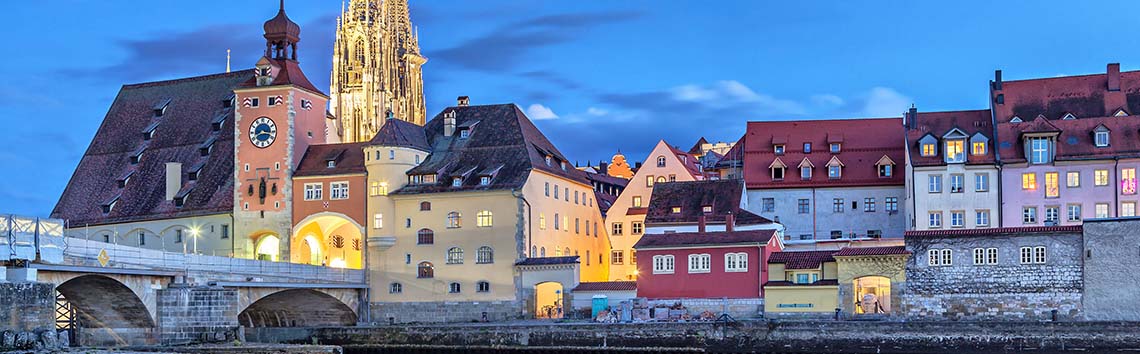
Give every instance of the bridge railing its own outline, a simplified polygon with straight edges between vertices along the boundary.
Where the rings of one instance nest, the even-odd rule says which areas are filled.
[[[301,283],[345,283],[360,284],[365,282],[365,274],[363,270],[338,268],[279,262],[205,255],[187,254],[140,248],[71,237],[67,237],[64,252],[65,264],[78,266],[176,271],[193,278],[205,278],[211,281],[243,282],[247,281]],[[101,262],[100,257],[105,251],[106,263]]]

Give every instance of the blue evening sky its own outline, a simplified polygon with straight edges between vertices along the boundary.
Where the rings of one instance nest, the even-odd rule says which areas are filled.
[[[513,102],[521,106],[569,159],[595,163],[619,150],[639,162],[659,138],[687,150],[701,135],[712,141],[734,141],[742,135],[747,120],[879,117],[898,116],[913,102],[923,111],[986,108],[987,82],[998,68],[1010,79],[1103,72],[1107,62],[1121,62],[1124,70],[1137,69],[1138,37],[1119,29],[1140,7],[1140,2],[1000,1],[694,1],[666,0],[586,1],[412,0],[412,21],[419,27],[423,51],[430,61],[424,68],[429,117],[454,102],[456,95],[471,95],[473,104]],[[233,49],[234,68],[252,67],[263,47],[261,24],[276,13],[277,0],[206,0],[184,1],[71,0],[8,3],[1,12],[5,57],[0,65],[0,108],[9,133],[0,145],[0,212],[48,215],[122,84],[223,72],[226,48]],[[328,87],[334,25],[341,3],[335,0],[287,0],[287,14],[302,26],[301,65],[317,87]]]

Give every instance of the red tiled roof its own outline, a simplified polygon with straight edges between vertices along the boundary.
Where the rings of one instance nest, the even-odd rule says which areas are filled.
[[[686,169],[687,172],[696,179],[701,179],[704,174],[698,156],[684,151],[682,151],[672,145],[666,144]],[[654,161],[649,161],[646,163],[657,163]]]
[[[626,215],[646,215],[648,211],[648,208],[644,207],[632,207],[627,209]]]
[[[115,99],[52,212],[52,217],[68,219],[71,225],[101,224],[182,217],[232,212],[233,200],[234,141],[233,108],[224,105],[238,85],[251,76],[251,70],[239,70],[235,72],[123,86]],[[186,197],[182,207],[175,206],[173,202],[165,200],[165,166],[166,162],[181,162],[183,167],[183,188],[195,186]],[[144,141],[142,131],[158,121],[154,137]],[[102,204],[117,197],[119,201],[109,213],[103,214]],[[212,139],[214,145],[207,156],[201,156],[200,149],[203,143]],[[197,181],[189,181],[186,172],[201,166]],[[155,118],[155,106],[168,101],[164,115]],[[139,164],[131,164],[130,157],[145,146]],[[119,188],[118,179],[134,171],[125,187]],[[212,129],[215,121],[223,124],[217,132]]]
[[[849,119],[825,120],[748,122],[744,149],[744,175],[748,188],[768,189],[773,188],[829,187],[904,185],[903,166],[905,162],[903,139],[904,131],[901,118],[874,118],[870,119]],[[896,164],[891,178],[879,178],[876,163],[884,156],[888,156]],[[843,163],[842,177],[838,179],[828,179],[826,164],[835,156]],[[769,167],[776,158],[780,158],[788,168],[782,181],[772,179]],[[811,180],[801,180],[798,166],[806,157],[815,166]],[[839,154],[830,154],[828,140],[836,140],[841,135],[843,140]],[[773,141],[786,141],[784,154],[777,157],[773,148]],[[805,142],[811,143],[813,152],[805,154],[802,147]]]
[[[906,139],[907,147],[910,151],[911,165],[916,166],[944,166],[944,148],[942,137],[956,128],[962,131],[967,136],[965,145],[966,159],[966,164],[995,164],[995,155],[996,141],[993,137],[993,128],[990,110],[971,110],[965,111],[931,112],[918,112],[913,127],[906,130]],[[922,156],[919,140],[929,134],[938,140],[937,149],[938,155],[926,157]],[[987,150],[985,155],[972,155],[970,140],[976,133],[980,133],[987,138]]]
[[[911,252],[906,250],[905,246],[883,246],[881,247],[846,247],[833,254],[833,256],[868,256],[891,255],[902,255],[911,254]]]
[[[743,180],[703,180],[701,181],[673,182],[656,183],[653,189],[646,217],[646,223],[698,223],[701,215],[706,215],[706,222],[713,222],[724,223],[728,213],[734,213],[737,225],[769,224],[773,221],[747,211],[740,207],[744,191]],[[703,213],[703,206],[711,206],[713,211],[709,214]],[[681,207],[681,212],[676,214],[672,212],[672,207]]]
[[[294,175],[299,177],[306,176],[339,175],[365,172],[363,147],[369,143],[342,143],[338,144],[322,144],[309,146],[305,154],[302,158]],[[333,168],[328,167],[328,160],[336,161]]]
[[[991,86],[991,100],[997,122],[1007,122],[1015,116],[1027,122],[1042,114],[1049,120],[1060,120],[1067,112],[1075,115],[1077,119],[1112,116],[1118,109],[1123,109],[1131,115],[1140,114],[1140,71],[1119,72],[1119,90],[1113,91],[1108,90],[1109,78],[1107,71],[1097,74],[1005,81],[1001,82],[999,91],[996,84]],[[997,102],[1000,94],[1004,103]]]
[[[637,281],[608,281],[606,282],[583,282],[573,289],[573,291],[633,291],[637,290]]]
[[[689,149],[688,153],[694,155],[700,155],[701,153],[702,148],[704,144],[708,144],[708,141],[703,137],[701,137],[694,145],[693,147]]]
[[[1059,132],[1055,146],[1055,159],[1059,161],[1074,160],[1107,159],[1115,157],[1140,157],[1140,121],[1136,121],[1136,117],[1100,117],[1096,118],[1079,118],[1075,120],[1055,120],[1049,121],[1042,119],[1020,123],[998,123],[998,135],[1000,140],[999,151],[1003,162],[1012,163],[1027,161],[1022,140],[1022,134],[1039,131]],[[1108,147],[1095,147],[1093,131],[1102,125],[1109,130],[1110,141]]]
[[[271,62],[276,68],[271,85],[293,85],[323,96],[328,97],[322,90],[316,88],[305,76],[297,61],[291,60],[271,59],[266,57],[265,59]],[[237,71],[249,77],[241,86],[244,87],[257,87],[255,73],[252,69],[244,71]]]
[[[690,232],[682,233],[644,234],[635,245],[633,249],[656,249],[680,247],[687,247],[709,245],[727,245],[734,244],[763,246],[775,235],[775,230],[748,230],[744,231],[722,232]]]
[[[812,283],[802,284],[786,281],[769,281],[763,284],[765,287],[784,286],[833,286],[838,285],[838,279],[822,279]]]
[[[1033,233],[1081,233],[1083,229],[1081,225],[1068,225],[1064,226],[1037,226],[967,229],[931,230],[924,230],[906,231],[903,237],[943,237],[966,236],[992,236],[1018,234]]]
[[[786,269],[812,269],[819,268],[824,262],[836,262],[832,255],[837,251],[791,251],[789,252],[775,252],[771,254],[768,260],[768,264],[784,264]]]

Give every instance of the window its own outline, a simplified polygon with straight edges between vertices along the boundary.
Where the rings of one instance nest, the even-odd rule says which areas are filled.
[[[774,145],[774,151],[776,155],[783,155],[785,152],[785,145],[781,144],[778,144]]]
[[[427,244],[434,244],[434,232],[429,229],[422,229],[417,232],[417,243],[422,245]]]
[[[619,265],[624,263],[624,255],[623,251],[619,250],[613,250],[615,251],[611,251],[611,264],[614,264]]]
[[[692,254],[688,256],[688,273],[706,273],[710,272],[711,268],[711,254]]]
[[[936,145],[932,143],[923,143],[921,146],[921,156],[928,157],[935,156],[937,152],[936,151]]]
[[[405,221],[405,228],[411,228],[412,220],[411,218],[406,218]]]
[[[1094,170],[1094,186],[1106,186],[1109,184],[1108,171],[1106,170]]]
[[[835,153],[839,153],[841,149],[841,144],[839,143],[831,143],[830,146],[830,152],[834,154]]]
[[[229,234],[230,232],[228,223],[224,225],[221,225],[221,238],[224,239],[228,239],[230,235]]]
[[[1082,206],[1079,204],[1069,204],[1067,207],[1067,216],[1066,220],[1070,222],[1076,222],[1081,220],[1081,216]]]
[[[928,178],[928,189],[929,193],[941,193],[942,189],[942,175],[929,175]]]
[[[950,214],[951,218],[951,222],[950,227],[964,227],[964,211],[951,211]]]
[[[490,283],[486,281],[480,281],[476,283],[476,292],[483,293],[489,292],[490,290]]]
[[[634,221],[632,222],[631,223],[631,234],[634,235],[641,235],[643,232],[644,227],[643,222],[638,221]]]
[[[379,229],[383,228],[383,214],[381,213],[378,213],[374,214],[374,227],[375,229]]]
[[[874,212],[876,209],[876,202],[875,198],[864,198],[864,211],[867,212]]]
[[[939,210],[935,212],[929,212],[928,218],[930,223],[928,224],[930,228],[938,228],[942,226],[942,214]]]
[[[387,183],[383,182],[373,181],[370,185],[370,196],[383,196],[388,194]]]
[[[669,177],[669,182],[676,182],[676,175],[674,174],[670,174]]]
[[[417,278],[434,278],[434,266],[429,262],[422,262],[418,264],[417,270]]]
[[[1066,186],[1069,188],[1075,188],[1080,187],[1080,172],[1076,171],[1071,171],[1066,173],[1067,181]]]
[[[1034,262],[1038,264],[1042,264],[1046,263],[1046,247],[1040,246],[1034,248]]]
[[[1049,223],[1056,224],[1061,216],[1059,212],[1060,208],[1057,206],[1046,206],[1045,209],[1045,217],[1044,222]]]
[[[327,168],[335,168],[336,166],[336,161],[332,160],[328,160],[330,161],[327,161]]]
[[[345,181],[346,182],[330,182],[330,200],[341,200],[349,198],[349,183]]]
[[[402,293],[402,289],[403,287],[401,283],[391,283],[389,287],[389,293],[392,294],[398,294]]]
[[[801,273],[802,274],[796,274],[795,283],[798,284],[808,284],[810,283],[809,278],[809,274],[805,274]]]
[[[676,214],[680,214],[681,212],[681,207],[677,206],[673,207],[671,207],[671,213]]]
[[[802,179],[806,180],[811,179],[812,172],[812,168],[809,166],[803,166],[799,169],[801,169],[801,179]]]
[[[837,179],[841,177],[841,166],[835,165],[831,165],[833,166],[828,166],[828,174],[829,178],[833,179]]]
[[[563,230],[565,231],[569,231],[569,217],[564,215],[562,218]]]
[[[1023,190],[1036,190],[1037,188],[1036,177],[1036,173],[1022,173],[1022,186]]]
[[[491,178],[490,176],[481,176],[480,179],[480,185],[484,185],[485,186],[490,184]]]
[[[305,183],[304,186],[304,200],[321,200],[323,196],[322,195],[322,183]]]
[[[785,169],[784,167],[773,167],[772,170],[772,179],[775,180],[782,180],[784,179]]]
[[[799,240],[811,240],[813,239],[813,235],[809,234],[802,234],[800,235],[799,236]]]
[[[619,222],[614,222],[616,223],[612,223],[612,230],[611,234],[614,235],[622,235],[623,233],[623,224]]]
[[[889,164],[878,165],[878,173],[879,177],[884,178],[888,178],[893,176],[893,165]]]
[[[1051,162],[1051,139],[1038,137],[1036,138],[1030,138],[1030,162],[1033,164],[1043,164]]]
[[[840,213],[844,212],[844,200],[841,198],[836,198],[834,199],[833,200],[833,212]]]
[[[657,163],[657,167],[666,167],[666,158],[663,156],[658,156],[656,160]]]
[[[462,264],[464,260],[464,253],[462,248],[457,247],[453,247],[448,249],[446,256],[446,264]]]
[[[1109,133],[1106,131],[1099,131],[1095,133],[1095,145],[1098,147],[1107,147],[1109,144]]]
[[[1037,207],[1023,207],[1023,224],[1033,224],[1037,222]]]
[[[713,211],[713,207],[710,205],[706,205],[702,206],[702,213],[705,214],[711,214]]]
[[[838,239],[842,238],[842,231],[838,230],[834,230],[830,231],[830,238],[833,239]]]
[[[561,225],[559,215],[560,214],[556,213],[554,215],[553,221],[554,219],[554,228],[555,230],[559,230]]]
[[[1136,169],[1134,168],[1126,168],[1121,170],[1121,193],[1130,195],[1132,194],[1136,194],[1137,190]]]
[[[867,230],[867,237],[872,238],[881,238],[882,236],[882,231],[880,230]]]
[[[964,145],[964,140],[958,139],[954,139],[952,140],[946,140],[945,145],[945,153],[944,158],[946,163],[960,163],[965,162]]]
[[[674,274],[674,255],[658,255],[652,257],[653,265],[653,274]]]
[[[632,203],[634,208],[639,208],[643,207],[642,201],[642,197],[640,196],[634,196],[633,199],[633,203]]]
[[[748,253],[726,253],[725,256],[725,272],[748,272]]]
[[[806,153],[811,153],[811,143],[810,143],[807,142],[803,143],[803,152]]]
[[[177,230],[175,230],[175,238],[174,242],[177,243],[182,243],[183,239],[183,230],[179,229]]]
[[[1055,198],[1059,197],[1059,173],[1055,172],[1045,172],[1045,180],[1046,188],[1045,190],[1047,198]]]
[[[990,214],[990,210],[976,210],[975,214],[976,218],[975,222],[975,226],[982,227],[989,226]]]
[[[546,197],[550,197],[550,184],[549,182],[545,182],[544,185],[544,193]]]
[[[426,201],[420,203],[420,211],[430,211],[431,209],[431,203]]]
[[[986,143],[984,142],[974,142],[971,144],[972,148],[971,154],[975,155],[985,155],[986,153]]]
[[[454,211],[448,213],[447,218],[447,228],[460,228],[462,219],[461,218],[461,213]]]
[[[488,246],[482,246],[477,249],[476,264],[489,264],[493,263],[494,259],[494,253],[492,248]]]
[[[575,234],[579,234],[580,232],[580,220],[579,218],[575,218],[574,228],[575,230]]]
[[[996,265],[998,258],[998,252],[997,248],[973,248],[974,261],[974,265]]]
[[[547,166],[551,166],[552,164],[552,156],[548,155],[546,156],[544,161]]]
[[[457,282],[451,282],[453,283],[449,283],[449,293],[461,293],[461,284]]]
[[[1095,218],[1105,218],[1109,217],[1109,211],[1108,204],[1104,203],[1096,203],[1095,206]]]
[[[558,185],[556,183],[554,186],[554,194],[553,198],[555,199],[559,199],[559,193],[560,189]]]
[[[890,213],[893,213],[898,211],[898,198],[896,197],[889,197],[885,198],[885,210]]]
[[[650,175],[649,174],[646,178],[646,186],[649,187],[653,187],[655,179],[654,180],[654,176]]]
[[[489,227],[493,226],[493,216],[491,211],[484,210],[477,213],[477,227]]]
[[[984,173],[975,174],[975,192],[984,192],[988,191],[989,174]]]
[[[974,265],[985,265],[985,249],[981,248],[973,248],[973,257]]]
[[[1037,246],[1035,247],[1020,247],[1020,264],[1046,264],[1046,247],[1042,246]]]
[[[454,177],[452,180],[452,187],[460,187],[462,186],[463,178],[461,177]]]
[[[950,174],[950,193],[962,193],[964,190],[964,175],[960,174]]]
[[[762,211],[765,212],[774,212],[774,204],[775,206],[774,198],[763,198],[762,201]]]
[[[1121,209],[1120,216],[1123,217],[1131,217],[1136,216],[1136,202],[1123,202],[1121,205]]]
[[[806,214],[810,212],[810,208],[809,201],[808,199],[798,199],[798,213],[802,214]]]
[[[928,251],[928,266],[948,266],[952,265],[952,250],[948,249],[932,249]]]

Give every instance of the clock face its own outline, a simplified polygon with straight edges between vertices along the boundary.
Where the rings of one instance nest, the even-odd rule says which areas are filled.
[[[249,129],[249,137],[254,146],[261,148],[265,148],[271,145],[275,140],[277,132],[276,126],[273,120],[267,117],[260,117],[253,121]]]

